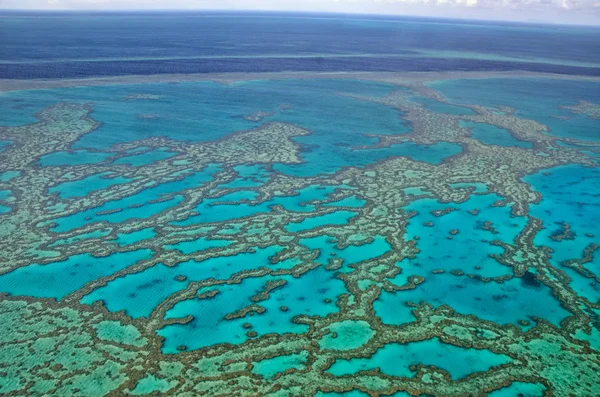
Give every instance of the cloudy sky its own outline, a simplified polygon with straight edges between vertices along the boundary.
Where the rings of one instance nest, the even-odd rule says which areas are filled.
[[[410,15],[459,18],[494,19],[559,23],[600,25],[600,0],[0,0],[0,9],[86,10],[146,10],[171,9],[240,10],[313,11],[351,13],[364,13],[398,15]]]

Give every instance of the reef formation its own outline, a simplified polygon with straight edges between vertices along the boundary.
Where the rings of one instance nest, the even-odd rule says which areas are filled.
[[[94,103],[57,102],[37,114],[37,123],[0,127],[0,350],[0,395],[206,395],[241,396],[342,395],[447,396],[506,395],[587,396],[600,395],[600,273],[597,257],[598,233],[569,223],[543,205],[547,199],[528,179],[533,175],[551,184],[560,182],[562,169],[598,171],[598,143],[553,135],[547,126],[506,106],[492,108],[473,103],[453,103],[425,81],[389,77],[376,79],[390,85],[390,91],[377,97],[339,91],[338,97],[393,109],[410,128],[403,134],[363,131],[370,143],[361,145],[340,136],[340,149],[352,156],[410,145],[429,148],[441,143],[458,148],[437,162],[392,154],[360,166],[342,165],[334,172],[303,176],[279,171],[278,165],[303,165],[310,150],[311,129],[271,117],[280,110],[258,108],[246,115],[230,115],[258,124],[215,140],[192,142],[157,136],[115,144],[107,149],[80,149],[76,143],[90,133],[101,137],[104,125],[94,117]],[[598,106],[586,101],[562,104],[567,111],[597,120]],[[139,92],[115,98],[123,104],[163,99],[137,85]],[[596,192],[579,200],[580,207],[598,214]],[[507,142],[486,142],[481,134],[493,127]],[[560,248],[577,242],[566,254]],[[144,117],[150,128],[156,117]]]

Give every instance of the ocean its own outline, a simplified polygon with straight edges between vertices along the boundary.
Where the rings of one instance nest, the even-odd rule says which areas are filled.
[[[0,24],[0,394],[76,396],[134,395],[283,396],[590,396],[599,394],[600,318],[600,32],[598,28],[376,16],[258,13],[1,13]]]
[[[600,66],[599,27],[534,25],[452,20],[440,20],[409,17],[329,15],[312,14],[200,13],[189,12],[105,14],[6,12],[1,13],[0,34],[3,38],[0,78],[58,78],[188,73],[312,71],[316,72],[357,71],[456,71],[521,70],[552,73],[598,75]]]

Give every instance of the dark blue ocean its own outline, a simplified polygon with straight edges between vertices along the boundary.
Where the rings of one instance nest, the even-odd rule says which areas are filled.
[[[491,71],[520,70],[585,75],[600,75],[600,27],[533,25],[399,17],[264,13],[150,13],[108,14],[2,12],[0,16],[0,78],[17,79],[110,76],[137,74],[201,73],[222,72],[339,71]]]

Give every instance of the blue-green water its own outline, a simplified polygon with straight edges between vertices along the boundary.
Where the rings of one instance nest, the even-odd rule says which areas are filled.
[[[493,241],[512,242],[526,224],[526,218],[512,216],[510,206],[500,207],[492,205],[502,198],[494,194],[473,196],[463,203],[440,203],[434,199],[423,199],[415,201],[405,208],[406,212],[415,210],[418,215],[411,219],[404,238],[408,240],[418,236],[417,246],[421,252],[414,259],[410,259],[403,263],[404,275],[425,275],[436,268],[448,271],[459,269],[468,274],[474,274],[484,277],[496,277],[511,274],[512,270],[489,256],[503,253],[502,247],[490,244]],[[430,211],[455,209],[441,216],[435,215]],[[494,230],[485,229],[486,222],[490,222]],[[475,215],[470,211],[480,211]]]
[[[438,81],[428,84],[433,88],[439,91],[453,103],[478,104],[489,107],[507,106],[515,109],[515,114],[537,121],[547,126],[550,134],[559,137],[575,138],[590,141],[600,141],[600,134],[598,127],[598,121],[580,114],[575,114],[560,106],[572,106],[581,101],[596,103],[600,102],[600,83],[593,81],[579,81],[552,79],[513,78],[515,79],[462,79]]]
[[[514,396],[533,397],[540,397],[544,395],[545,386],[539,384],[533,383],[513,382],[511,385],[488,394],[493,397],[510,397]]]
[[[552,248],[550,262],[565,271],[571,279],[570,285],[577,293],[593,302],[598,302],[600,298],[600,284],[597,280],[600,275],[600,257],[597,253],[587,262],[582,266],[592,274],[587,277],[562,265],[565,261],[583,258],[585,248],[598,242],[598,226],[600,222],[600,173],[597,168],[588,168],[577,166],[565,166],[543,171],[523,178],[543,195],[544,199],[539,204],[532,206],[531,211],[533,216],[546,220],[546,228],[536,235],[534,243]],[[552,240],[553,236],[561,232],[562,223],[568,224],[574,234],[572,239]]]
[[[501,283],[492,282],[488,283],[464,277],[455,276],[450,274],[430,275],[424,283],[411,290],[393,293],[383,293],[379,300],[374,304],[375,312],[385,323],[394,324],[403,324],[415,321],[411,308],[407,303],[427,303],[434,306],[447,305],[453,308],[459,313],[475,315],[480,318],[503,324],[513,324],[517,325],[520,320],[530,321],[533,316],[545,319],[558,326],[561,321],[570,316],[569,312],[560,306],[547,287],[530,287],[520,280],[516,279]]]
[[[280,356],[273,358],[260,361],[254,365],[253,372],[265,377],[269,377],[270,378],[277,374],[285,371],[289,369],[303,369],[308,355],[304,353],[297,354],[284,356]]]
[[[559,396],[565,381],[553,374],[538,375],[538,366],[572,368],[571,351],[585,377],[592,349],[598,349],[599,262],[598,257],[600,175],[585,142],[567,140],[543,153],[533,151],[534,143],[516,139],[516,133],[491,124],[459,121],[481,145],[471,152],[472,138],[447,135],[442,130],[425,133],[440,140],[426,145],[405,112],[364,98],[381,99],[394,92],[452,122],[477,112],[466,105],[488,106],[501,117],[500,105],[514,107],[515,115],[548,125],[550,136],[598,141],[598,120],[560,108],[583,100],[598,104],[598,83],[552,79],[465,79],[430,82],[449,102],[437,101],[396,85],[361,79],[295,79],[129,84],[8,92],[0,95],[0,124],[12,126],[38,122],[34,113],[60,102],[91,105],[90,117],[102,123],[73,142],[45,152],[45,146],[61,143],[59,135],[19,153],[27,141],[0,141],[0,249],[9,260],[0,260],[0,290],[6,305],[25,296],[31,311],[65,309],[79,332],[89,332],[105,354],[118,351],[115,368],[93,375],[112,381],[112,375],[126,371],[132,382],[115,385],[116,394],[181,393],[180,379],[203,379],[195,384],[236,396],[218,377],[234,383],[246,376],[258,395],[268,394],[261,387],[278,382],[289,395],[360,395],[377,394],[382,382],[391,382],[384,395],[408,396],[401,378],[421,379],[423,388],[408,390],[413,394],[445,395],[440,386],[426,380],[442,372],[454,387],[465,377],[482,378],[491,396],[541,395],[549,388]],[[273,122],[306,129],[306,134],[280,140],[275,147],[253,147],[243,132],[259,133]],[[513,367],[547,383],[495,381],[501,366]],[[20,321],[28,314],[2,314],[16,330],[36,321]],[[361,148],[379,143],[371,134],[390,137],[392,142],[379,148]],[[46,133],[46,125],[33,124],[20,131]],[[66,338],[75,333],[62,323],[63,330],[50,334]],[[499,146],[518,160],[497,157]],[[133,363],[141,352],[153,354]],[[538,220],[541,227],[524,236]],[[51,343],[42,336],[35,346]]]
[[[410,125],[404,121],[398,111],[388,107],[352,98],[342,94],[351,94],[369,97],[382,97],[396,88],[388,84],[349,80],[290,80],[275,83],[267,81],[251,81],[225,85],[211,82],[203,82],[178,84],[176,95],[171,84],[148,84],[141,86],[122,85],[69,89],[6,93],[0,96],[5,106],[15,101],[31,104],[39,110],[59,100],[83,103],[94,97],[94,117],[103,123],[102,129],[83,136],[73,147],[80,150],[68,154],[56,153],[41,158],[41,165],[94,164],[109,158],[108,154],[90,152],[83,149],[107,149],[114,144],[156,136],[168,136],[173,140],[211,141],[231,133],[253,128],[260,124],[243,118],[262,110],[270,115],[261,122],[287,122],[309,130],[312,135],[296,137],[295,141],[302,145],[301,156],[308,163],[303,166],[275,164],[276,170],[298,176],[306,176],[334,172],[345,166],[365,165],[394,155],[409,156],[421,161],[436,163],[461,151],[458,145],[443,142],[433,145],[398,144],[388,149],[370,150],[352,150],[352,147],[371,144],[375,141],[364,134],[403,134],[410,131]],[[130,156],[117,160],[115,164],[128,164],[139,166],[171,156],[167,150],[156,150],[143,154]],[[24,107],[14,111],[13,118],[22,119],[21,124],[35,122],[31,117],[31,108]],[[154,96],[153,100],[127,100],[128,96],[140,92]],[[152,118],[140,118],[150,114]],[[332,123],[332,114],[337,115]]]
[[[520,141],[511,136],[508,131],[489,124],[470,122],[461,120],[459,123],[461,127],[470,129],[471,134],[474,138],[479,140],[483,143],[491,145],[506,146],[513,146],[527,148],[532,148],[533,146],[531,142]]]
[[[248,279],[240,285],[232,285],[218,290],[220,294],[209,300],[189,300],[177,304],[166,314],[166,318],[182,318],[190,315],[195,316],[191,322],[184,325],[170,325],[157,332],[166,339],[162,348],[165,353],[177,353],[177,347],[183,344],[187,347],[193,349],[220,343],[242,343],[247,340],[243,324],[248,322],[259,336],[275,332],[279,334],[300,333],[306,330],[306,326],[293,323],[291,319],[301,314],[324,316],[337,311],[334,302],[324,303],[325,298],[334,299],[345,291],[344,284],[330,272],[321,268],[311,271],[299,278],[286,277],[280,278],[287,282],[284,287],[273,292],[268,300],[260,303],[266,309],[264,313],[246,318],[235,319],[227,322],[221,321],[225,315],[245,307],[251,297],[257,294],[267,280],[261,279]],[[282,306],[289,307],[287,311],[281,310]],[[318,289],[311,288],[318,285]]]
[[[410,369],[411,365],[419,364],[435,366],[449,372],[452,379],[459,379],[476,372],[488,370],[492,366],[497,366],[511,362],[508,357],[494,354],[488,351],[477,351],[473,349],[457,348],[451,345],[445,344],[435,338],[427,341],[411,343],[406,345],[394,344],[386,345],[368,359],[353,359],[349,361],[337,361],[328,371],[335,375],[345,375],[354,373],[358,371],[379,368],[382,372],[392,376],[405,377],[410,377],[414,375],[414,371]]]
[[[211,278],[226,280],[234,274],[251,269],[258,269],[262,267],[279,268],[291,267],[298,262],[294,260],[285,261],[274,265],[270,265],[269,258],[281,251],[281,247],[272,246],[264,249],[258,249],[253,253],[238,254],[232,257],[222,256],[209,259],[200,263],[193,261],[181,263],[175,267],[169,267],[162,265],[155,266],[138,273],[131,274],[114,280],[108,283],[106,287],[100,288],[83,298],[83,302],[90,303],[96,300],[102,299],[110,310],[126,310],[132,317],[148,316],[156,306],[170,295],[185,288],[190,281],[199,281]],[[180,275],[186,278],[183,282],[176,279]]]
[[[65,182],[49,189],[49,193],[57,193],[62,198],[82,197],[87,195],[92,192],[106,189],[113,185],[127,183],[132,179],[120,177],[109,173],[102,173],[71,182]]]
[[[107,257],[96,258],[88,254],[84,254],[73,256],[64,261],[45,265],[33,264],[13,271],[4,275],[0,279],[0,290],[15,295],[22,295],[38,297],[44,297],[60,299],[66,295],[81,288],[87,283],[97,279],[117,272],[140,261],[149,259],[152,255],[152,250],[140,250],[123,253],[115,253]]]
[[[159,213],[181,202],[184,198],[176,193],[189,188],[196,187],[211,180],[211,175],[218,171],[218,167],[209,166],[205,170],[188,175],[181,180],[159,184],[154,183],[155,187],[149,187],[138,193],[119,200],[107,202],[101,206],[84,211],[63,218],[55,219],[53,230],[57,232],[64,232],[72,230],[88,223],[99,222],[118,223],[137,218],[146,218]],[[167,198],[166,200],[157,202],[153,201],[162,198]],[[140,204],[144,205],[132,207]]]

